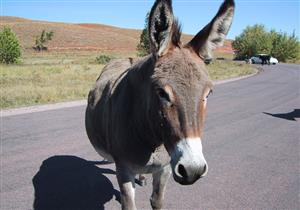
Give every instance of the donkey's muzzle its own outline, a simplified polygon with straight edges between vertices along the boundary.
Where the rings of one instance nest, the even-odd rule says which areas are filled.
[[[185,139],[179,142],[171,156],[171,163],[173,175],[174,180],[179,183],[185,185],[189,185],[194,183],[200,178],[205,176],[208,170],[208,167],[205,159],[202,153],[202,147],[200,138],[198,139]]]
[[[173,172],[173,177],[175,181],[183,185],[190,185],[194,183],[200,178],[204,177],[206,175],[208,168],[206,163],[203,167],[200,167],[188,165],[178,164]]]

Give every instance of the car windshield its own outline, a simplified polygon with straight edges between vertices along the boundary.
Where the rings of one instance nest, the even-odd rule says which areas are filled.
[[[268,54],[258,54],[253,57],[267,56],[271,56]]]

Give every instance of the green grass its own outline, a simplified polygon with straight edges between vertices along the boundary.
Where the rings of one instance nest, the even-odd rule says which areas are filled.
[[[41,65],[21,65],[1,66],[0,75],[1,102],[0,105],[1,109],[8,108],[32,105],[58,102],[74,100],[86,98],[89,90],[101,71],[103,66],[94,64],[82,64],[84,65],[76,64],[65,64],[61,65],[53,65],[49,66]]]
[[[96,63],[96,57],[101,53],[89,52],[69,53],[36,53],[24,56],[18,65],[0,65],[0,96],[1,94],[0,108],[3,109],[34,105],[68,101],[86,99],[89,91],[104,66]],[[255,71],[250,65],[242,64],[238,64],[226,61],[216,61],[208,66],[209,71],[212,79],[217,80],[226,79],[253,73]],[[121,57],[117,55],[111,55],[115,57]]]
[[[221,61],[215,60],[217,61],[213,61],[213,63],[207,66],[210,76],[212,80],[223,80],[238,77],[247,75],[252,74],[257,72],[257,68],[256,70],[252,65],[246,64],[242,62],[225,61]]]
[[[214,52],[214,58],[218,59],[219,58],[223,58],[227,60],[233,60],[234,58],[234,54],[224,53],[220,52],[216,52],[215,54]]]

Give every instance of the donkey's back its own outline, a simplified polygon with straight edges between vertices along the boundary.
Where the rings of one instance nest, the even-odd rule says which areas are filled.
[[[109,125],[108,121],[109,117],[109,98],[113,93],[118,84],[127,73],[130,68],[137,60],[133,60],[132,58],[127,58],[125,59],[117,59],[112,61],[105,66],[102,71],[95,84],[89,93],[88,100],[88,105],[86,111],[86,128],[88,136],[92,144],[98,153],[102,156],[110,161],[114,161],[109,153],[109,145],[107,133],[109,129]]]

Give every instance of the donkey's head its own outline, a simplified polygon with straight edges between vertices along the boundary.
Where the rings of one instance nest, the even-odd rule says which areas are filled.
[[[152,52],[155,62],[154,71],[151,80],[157,111],[162,129],[161,135],[165,146],[171,157],[171,163],[174,180],[182,184],[192,184],[198,179],[206,174],[208,169],[207,164],[202,152],[201,136],[203,132],[203,126],[207,99],[212,90],[212,84],[205,67],[204,60],[211,58],[212,50],[222,45],[230,27],[232,21],[234,10],[234,4],[233,0],[225,0],[217,14],[210,23],[206,26],[187,44],[183,46],[180,41],[180,28],[178,24],[174,19],[172,9],[171,0],[157,0],[152,9],[149,18],[149,33]]]

